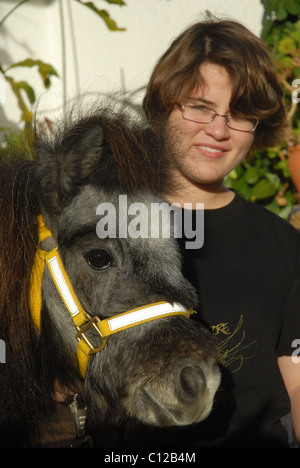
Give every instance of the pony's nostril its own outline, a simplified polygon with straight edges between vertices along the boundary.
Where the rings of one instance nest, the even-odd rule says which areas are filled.
[[[199,366],[187,366],[180,370],[180,393],[182,397],[186,400],[192,400],[199,397],[199,394],[205,389],[206,385],[206,380],[204,374]]]

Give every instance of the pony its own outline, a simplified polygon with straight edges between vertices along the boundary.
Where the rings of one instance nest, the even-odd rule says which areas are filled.
[[[24,157],[23,148],[2,158],[0,172],[1,233],[0,274],[0,339],[6,344],[6,362],[1,364],[0,403],[0,447],[75,447],[78,439],[97,447],[146,447],[166,443],[158,441],[172,428],[182,428],[202,421],[210,413],[219,383],[218,350],[212,335],[203,325],[188,317],[197,303],[196,291],[182,275],[180,250],[174,237],[126,236],[120,234],[120,221],[127,224],[134,219],[120,211],[120,195],[125,196],[130,206],[141,202],[145,208],[162,201],[168,182],[168,156],[163,132],[154,131],[150,125],[133,122],[122,113],[113,113],[105,109],[98,109],[83,116],[71,118],[48,134],[34,129],[30,145],[31,158]],[[99,207],[115,208],[116,230],[106,236],[99,236]],[[70,311],[50,268],[49,252],[53,256],[66,293],[77,312]],[[115,332],[106,332],[114,320],[124,321]],[[155,429],[162,431],[155,440]]]

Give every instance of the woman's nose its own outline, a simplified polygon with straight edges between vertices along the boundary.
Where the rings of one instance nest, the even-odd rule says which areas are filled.
[[[227,125],[226,116],[218,114],[217,114],[214,119],[211,123],[206,125],[204,129],[205,133],[211,136],[216,140],[219,141],[224,140],[229,138],[230,134],[230,130],[228,126]]]

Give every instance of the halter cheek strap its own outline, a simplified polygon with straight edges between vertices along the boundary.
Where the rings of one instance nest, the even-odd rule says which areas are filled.
[[[40,331],[41,329],[42,283],[43,276],[46,265],[50,272],[54,283],[69,313],[73,320],[77,332],[75,336],[78,342],[77,351],[77,357],[80,373],[84,378],[86,371],[90,356],[102,350],[105,346],[109,336],[116,333],[146,322],[172,315],[181,315],[188,317],[195,312],[191,309],[187,310],[184,306],[178,303],[171,304],[165,301],[158,302],[134,309],[112,317],[102,320],[95,316],[90,316],[83,308],[74,290],[68,275],[66,271],[56,245],[56,247],[49,252],[39,248],[36,253],[35,260],[31,276],[31,281],[29,299],[29,306],[33,322]],[[53,236],[50,230],[46,228],[42,216],[39,214],[38,221],[39,239],[40,243],[46,239]],[[100,346],[95,347],[86,335],[87,330],[91,327],[100,336],[102,341]]]

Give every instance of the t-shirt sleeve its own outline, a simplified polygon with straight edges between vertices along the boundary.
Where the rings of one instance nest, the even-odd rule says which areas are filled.
[[[282,355],[290,356],[295,352],[296,342],[300,340],[300,234],[295,231],[294,243],[290,244],[295,246],[293,249],[294,253],[294,264],[292,270],[291,278],[288,283],[287,290],[283,304],[282,327],[281,334],[278,342],[277,351],[277,356],[284,356]]]

